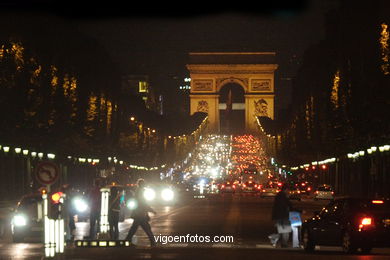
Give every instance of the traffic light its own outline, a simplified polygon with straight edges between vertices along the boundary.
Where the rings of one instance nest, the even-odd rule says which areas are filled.
[[[63,195],[65,195],[61,192],[54,192],[50,194],[49,212],[48,212],[50,220],[51,219],[58,219],[61,215],[63,200]]]

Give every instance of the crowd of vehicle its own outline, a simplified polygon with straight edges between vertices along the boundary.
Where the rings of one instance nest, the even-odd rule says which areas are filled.
[[[151,205],[174,205],[186,195],[210,195],[217,196],[227,194],[258,197],[259,198],[275,197],[284,188],[289,200],[326,200],[330,203],[319,212],[315,212],[313,216],[303,222],[301,230],[301,240],[303,248],[307,251],[313,251],[316,245],[322,245],[341,246],[345,252],[352,253],[358,250],[365,253],[369,253],[373,247],[390,247],[390,200],[381,198],[340,198],[336,196],[332,187],[326,184],[316,184],[305,181],[287,182],[282,178],[276,178],[267,166],[267,160],[259,142],[251,136],[213,136],[204,139],[196,150],[194,164],[189,168],[189,172],[183,172],[179,181],[173,182],[150,182],[144,190],[143,195],[145,200]],[[14,242],[23,242],[26,237],[33,236],[43,238],[43,203],[41,191],[23,196],[13,210],[13,215],[10,224]],[[74,222],[86,222],[90,221],[92,203],[89,190],[68,189],[48,193],[50,203],[63,198],[62,204],[64,208]],[[119,222],[131,217],[133,211],[137,206],[137,201],[134,197],[135,187],[134,183],[125,184],[111,183],[101,186],[110,190],[116,189],[120,197],[120,207]]]

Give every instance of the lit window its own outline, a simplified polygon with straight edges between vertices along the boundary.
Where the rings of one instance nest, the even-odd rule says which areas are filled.
[[[147,82],[143,81],[140,81],[139,84],[139,92],[147,92]]]

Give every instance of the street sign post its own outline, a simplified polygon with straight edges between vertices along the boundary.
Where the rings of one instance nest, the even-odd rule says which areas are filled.
[[[35,173],[38,181],[39,182],[44,185],[51,185],[55,183],[58,179],[60,175],[58,166],[54,163],[45,161],[44,162],[40,162],[36,167]]]
[[[59,216],[52,217],[51,206],[49,207],[53,202],[49,202],[49,200],[55,200],[56,204],[57,203],[63,204],[63,192],[57,192],[53,194],[54,198],[48,198],[50,187],[53,184],[58,180],[60,172],[58,166],[54,163],[45,161],[40,163],[36,166],[35,171],[36,177],[39,182],[47,187],[47,190],[43,189],[41,191],[44,204],[43,210],[44,222],[45,257],[54,257],[56,253],[64,253],[64,238],[65,234],[64,229],[64,221],[63,217],[61,213],[61,205],[59,205]]]

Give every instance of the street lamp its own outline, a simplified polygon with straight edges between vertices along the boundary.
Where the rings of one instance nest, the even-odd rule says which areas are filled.
[[[15,148],[14,150],[16,151],[14,152],[18,154],[22,152],[20,151],[23,149],[19,148]]]
[[[10,149],[10,147],[6,146],[3,147],[4,152],[8,153]]]

